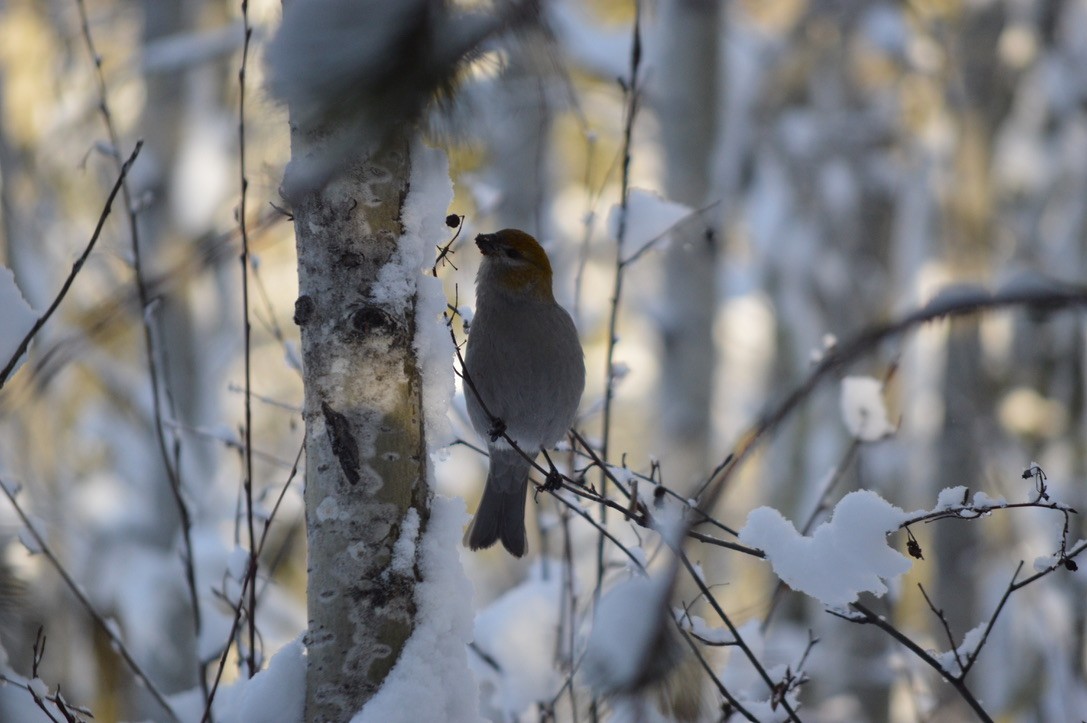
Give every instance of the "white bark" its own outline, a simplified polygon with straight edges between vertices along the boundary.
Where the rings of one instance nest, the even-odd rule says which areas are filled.
[[[717,305],[716,280],[716,242],[701,224],[691,223],[675,239],[665,261],[665,293],[669,304],[660,325],[663,352],[660,393],[667,480],[682,488],[706,474],[711,432],[710,410],[716,354],[712,337],[714,313]],[[706,203],[710,184],[710,164],[715,143],[719,61],[718,46],[720,9],[717,0],[663,0],[660,4],[660,38],[654,97],[665,161],[665,194],[671,199],[698,208]]]
[[[393,547],[408,509],[415,508],[424,528],[429,509],[420,370],[415,351],[415,299],[373,299],[372,291],[383,267],[394,262],[403,231],[401,217],[410,171],[409,143],[403,135],[366,162],[354,164],[327,188],[296,200],[294,207],[299,269],[299,292],[294,318],[301,328],[305,394],[306,453],[306,512],[309,553],[309,616],[306,721],[347,721],[380,686],[413,628],[415,613],[413,594],[419,572],[390,571]],[[309,151],[311,139],[295,133],[293,153],[297,159]]]

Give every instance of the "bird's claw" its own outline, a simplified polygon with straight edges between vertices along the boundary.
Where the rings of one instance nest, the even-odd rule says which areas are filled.
[[[499,438],[503,436],[507,429],[506,423],[501,418],[495,418],[490,429],[488,431],[488,435],[491,442],[495,442]]]
[[[552,467],[549,471],[544,482],[543,489],[547,491],[554,491],[560,489],[562,486],[562,476],[556,468]]]

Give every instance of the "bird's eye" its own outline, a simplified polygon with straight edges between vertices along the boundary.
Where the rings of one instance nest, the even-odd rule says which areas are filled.
[[[510,247],[506,247],[504,250],[505,255],[511,259],[523,259],[524,257],[520,251],[515,248]]]

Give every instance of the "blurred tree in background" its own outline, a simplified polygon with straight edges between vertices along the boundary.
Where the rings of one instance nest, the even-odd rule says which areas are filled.
[[[590,376],[577,427],[615,464],[691,498],[764,412],[801,384],[816,362],[859,333],[927,303],[942,288],[1063,289],[1087,280],[1087,1],[1078,1],[646,0],[638,10],[641,57],[632,64],[635,8],[631,0],[543,0],[536,19],[490,37],[426,120],[425,140],[448,153],[455,197],[448,211],[465,217],[449,264],[437,269],[451,305],[471,307],[475,233],[516,226],[537,235],[555,262],[556,296],[576,316]],[[0,645],[4,674],[38,677],[99,719],[168,719],[161,697],[181,712],[199,709],[221,666],[226,681],[242,678],[306,628],[306,554],[302,490],[303,390],[296,304],[300,290],[290,202],[280,193],[291,144],[287,110],[265,93],[263,52],[283,14],[278,0],[252,0],[244,134],[238,132],[238,74],[246,31],[236,0],[0,0],[0,258],[34,310],[47,308],[83,249],[138,138],[144,141],[92,254],[20,369],[0,388],[0,476],[91,604],[97,622],[58,575],[9,503],[0,500]],[[869,488],[904,509],[933,509],[941,489],[961,485],[1015,502],[1034,497],[1023,470],[1038,462],[1054,500],[1087,509],[1087,323],[1079,310],[1030,308],[937,321],[872,347],[840,373],[880,378],[897,432],[880,442],[857,442],[840,420],[838,387],[825,383],[798,405],[723,490],[713,516],[734,530],[761,504],[815,525],[848,490]],[[610,585],[630,560],[569,509],[542,494],[529,508],[532,555],[517,561],[497,551],[461,555],[480,613],[473,665],[484,684],[484,713],[496,720],[579,719],[613,710],[565,679],[577,663],[597,584]],[[849,624],[798,593],[779,594],[764,562],[708,545],[688,549],[720,603],[774,663],[794,665],[815,635],[800,696],[802,720],[962,720],[970,709],[919,657],[871,626]],[[1017,568],[1087,535],[1079,517],[1026,508],[911,527],[924,557],[877,609],[927,651],[952,647],[919,582],[956,638],[991,618]],[[1087,710],[1087,576],[1063,569],[1008,597],[968,683],[991,716],[1018,721],[1074,720]],[[253,609],[236,608],[246,570],[245,355],[239,257],[239,138],[246,142],[253,498],[262,543]],[[487,636],[510,594],[550,601],[531,641],[551,676],[517,679]],[[437,491],[476,501],[486,469],[458,395],[450,414],[460,441],[434,461]],[[0,686],[0,720],[48,720],[25,689]],[[651,547],[645,532],[610,509],[607,528],[630,547]],[[741,686],[735,650],[704,647],[718,674]],[[681,582],[675,604],[691,604],[700,590]],[[39,666],[32,665],[39,626],[48,640]],[[571,475],[588,463],[572,451],[562,463]],[[152,685],[141,685],[127,655]]]

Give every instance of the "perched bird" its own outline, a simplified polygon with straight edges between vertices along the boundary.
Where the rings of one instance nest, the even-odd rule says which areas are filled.
[[[584,387],[585,376],[584,357],[573,319],[555,300],[552,291],[552,269],[546,253],[534,238],[521,230],[507,229],[477,236],[475,242],[484,257],[477,276],[476,310],[470,326],[465,362],[467,407],[473,427],[487,442],[490,458],[486,486],[476,515],[465,535],[465,544],[474,550],[486,548],[499,541],[513,556],[523,556],[527,548],[524,515],[531,462],[504,439],[504,431],[530,459],[542,449],[551,448],[572,426]]]

